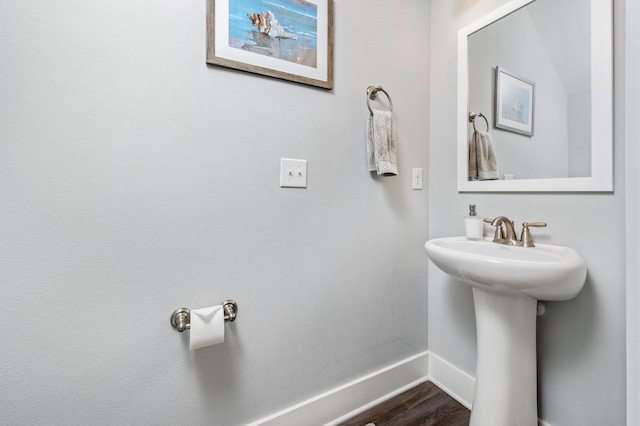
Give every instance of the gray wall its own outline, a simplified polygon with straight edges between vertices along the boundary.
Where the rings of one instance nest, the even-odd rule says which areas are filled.
[[[411,191],[411,167],[427,167],[429,100],[429,1],[335,0],[335,90],[329,91],[205,65],[205,3],[156,0],[97,2],[66,0],[47,2],[8,0],[0,3],[0,205],[0,293],[3,319],[0,323],[0,411],[7,424],[246,424],[427,349],[426,302],[428,191]],[[383,86],[393,97],[398,137],[400,176],[378,180],[367,171],[365,144],[365,88],[371,84]],[[225,344],[190,352],[187,333],[180,335],[169,326],[169,314],[178,307],[202,307],[220,302],[233,297],[239,304],[238,320],[228,326]],[[308,189],[279,189],[279,163],[281,156],[309,160]]]
[[[637,125],[637,118],[640,114],[640,105],[635,101],[640,95],[640,83],[638,79],[630,78],[626,82],[625,105],[625,113],[627,118],[625,123],[626,145],[626,159],[625,176],[627,180],[625,205],[626,209],[627,249],[627,261],[626,265],[627,281],[627,425],[633,425],[640,424],[640,405],[636,403],[640,398],[640,332],[640,224],[637,219],[640,205],[640,172],[635,163],[640,156],[640,130]],[[627,0],[626,5],[626,17],[627,29],[625,41],[626,56],[625,69],[626,75],[633,76],[640,74],[640,28],[635,24],[640,18],[640,0]]]
[[[572,246],[584,255],[589,266],[586,287],[576,299],[565,302],[547,303],[547,314],[538,320],[538,356],[540,391],[539,402],[541,418],[556,426],[625,424],[625,328],[624,153],[624,76],[623,72],[624,2],[615,0],[615,137],[615,194],[492,194],[456,193],[456,77],[457,31],[507,1],[505,0],[482,0],[477,2],[461,1],[433,1],[432,6],[432,55],[430,160],[429,238],[464,234],[463,219],[469,203],[477,203],[479,214],[487,218],[503,214],[518,222],[543,220],[550,226],[535,231],[537,241]],[[429,269],[429,349],[470,374],[475,372],[475,324],[473,316],[473,302],[470,288],[445,276],[432,265]]]
[[[567,98],[568,102],[568,121],[569,149],[568,153],[569,161],[569,177],[587,177],[591,176],[591,132],[591,97],[591,91],[577,93],[569,94]]]

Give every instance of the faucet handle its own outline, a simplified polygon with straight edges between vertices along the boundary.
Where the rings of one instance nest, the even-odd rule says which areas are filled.
[[[543,222],[535,222],[531,223],[525,222],[521,225],[523,226],[521,237],[520,239],[522,243],[523,247],[536,247],[533,243],[533,239],[529,230],[529,227],[545,227],[548,225]]]
[[[504,229],[502,225],[503,224],[500,224],[496,226],[496,228],[494,236],[494,241],[496,240],[500,240],[505,238]],[[483,221],[487,223],[492,224],[495,219],[491,218],[484,218]]]
[[[528,226],[535,227],[546,227],[547,225],[547,223],[543,222],[536,222],[530,223],[524,222],[523,225],[523,227],[530,227]]]

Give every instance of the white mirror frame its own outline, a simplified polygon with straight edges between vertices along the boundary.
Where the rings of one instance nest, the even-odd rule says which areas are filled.
[[[591,132],[592,137],[591,144],[591,177],[554,178],[474,181],[468,181],[468,126],[472,124],[468,120],[468,71],[467,38],[471,34],[532,2],[533,0],[514,0],[458,31],[458,38],[457,156],[458,160],[457,169],[458,192],[613,192],[613,107],[612,0],[591,0]]]

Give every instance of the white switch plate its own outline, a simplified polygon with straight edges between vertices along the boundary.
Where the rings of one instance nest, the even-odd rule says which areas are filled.
[[[413,168],[412,171],[412,189],[416,190],[420,190],[423,189],[423,169],[421,168]]]
[[[280,187],[298,187],[307,188],[307,160],[281,158],[280,183]]]

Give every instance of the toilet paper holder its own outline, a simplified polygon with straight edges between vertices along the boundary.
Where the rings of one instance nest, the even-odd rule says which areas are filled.
[[[171,316],[170,321],[173,328],[180,332],[190,329],[190,310],[187,308],[178,308]],[[235,320],[237,315],[238,307],[236,302],[232,300],[226,300],[221,304],[224,311],[224,322],[231,322]]]

